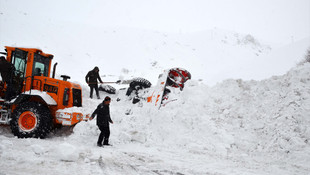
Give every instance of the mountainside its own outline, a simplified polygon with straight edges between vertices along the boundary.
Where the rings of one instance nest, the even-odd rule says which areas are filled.
[[[76,81],[81,83],[85,83],[84,78],[88,71],[97,66],[101,69],[100,73],[104,81],[107,81],[137,77],[142,77],[147,79],[153,83],[157,83],[157,77],[164,69],[168,69],[174,67],[181,67],[186,69],[192,73],[194,79],[201,80],[206,84],[213,85],[228,78],[254,79],[257,80],[268,78],[273,75],[279,75],[283,74],[297,63],[304,55],[306,50],[309,46],[310,38],[297,42],[292,43],[288,46],[279,46],[265,42],[260,41],[250,34],[240,34],[235,32],[216,29],[209,30],[193,33],[168,33],[120,27],[118,28],[102,28],[91,26],[83,26],[75,23],[52,26],[47,22],[48,30],[42,28],[44,25],[34,28],[25,24],[14,23],[11,27],[16,28],[23,27],[23,33],[14,32],[1,35],[1,41],[0,46],[2,49],[6,45],[12,46],[41,48],[45,52],[54,54],[54,58],[53,63],[58,62],[57,71],[58,77],[63,74],[71,76],[71,81]]]

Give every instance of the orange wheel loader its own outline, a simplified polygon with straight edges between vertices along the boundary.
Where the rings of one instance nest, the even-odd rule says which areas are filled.
[[[57,63],[54,63],[52,77],[51,74],[51,70],[53,55],[42,52],[42,50],[33,48],[25,48],[11,47],[5,46],[5,52],[1,53],[6,55],[5,61],[6,61],[12,65],[12,70],[10,73],[9,79],[5,81],[3,79],[0,83],[0,124],[5,124],[10,125],[13,134],[19,138],[45,138],[53,128],[58,125],[62,125],[71,126],[83,120],[88,120],[89,116],[81,113],[78,107],[82,107],[82,91],[80,85],[67,81],[70,77],[62,74],[62,80],[54,78]]]

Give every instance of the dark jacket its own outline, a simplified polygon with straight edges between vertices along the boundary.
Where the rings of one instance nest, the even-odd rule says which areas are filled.
[[[91,119],[94,118],[97,114],[97,124],[98,126],[109,127],[109,123],[113,123],[113,122],[110,117],[110,112],[109,105],[105,105],[104,103],[100,103],[97,107],[95,111],[92,113],[91,118]]]
[[[99,70],[97,73],[94,69],[90,71],[89,71],[86,76],[85,78],[86,82],[90,85],[93,84],[97,84],[97,82],[98,84],[97,79],[102,83],[103,83],[99,75]]]
[[[14,66],[6,60],[4,59],[0,59],[0,71],[2,79],[4,82],[8,83],[12,74],[12,73],[14,70]]]

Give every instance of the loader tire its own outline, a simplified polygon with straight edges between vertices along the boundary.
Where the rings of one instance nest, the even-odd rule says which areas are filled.
[[[152,84],[147,80],[143,78],[134,78],[132,82],[131,81],[130,86],[134,86],[132,87],[136,86],[140,86],[142,88],[147,88],[151,87]]]
[[[52,117],[48,108],[45,106],[39,103],[33,102],[27,102],[18,106],[14,111],[12,115],[12,119],[10,122],[10,126],[13,134],[19,138],[44,138],[49,134],[52,129],[53,121],[52,122]]]
[[[103,86],[99,86],[98,90],[106,92],[110,94],[115,94],[116,93],[116,89],[113,87],[109,85],[105,85]]]
[[[137,91],[141,89],[150,88],[152,84],[147,80],[143,78],[134,78],[130,84],[129,83],[129,87],[126,94],[128,96],[135,90]]]

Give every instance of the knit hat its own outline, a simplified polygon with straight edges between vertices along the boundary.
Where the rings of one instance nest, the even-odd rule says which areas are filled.
[[[106,96],[104,100],[105,101],[111,101],[111,98],[108,96]]]

